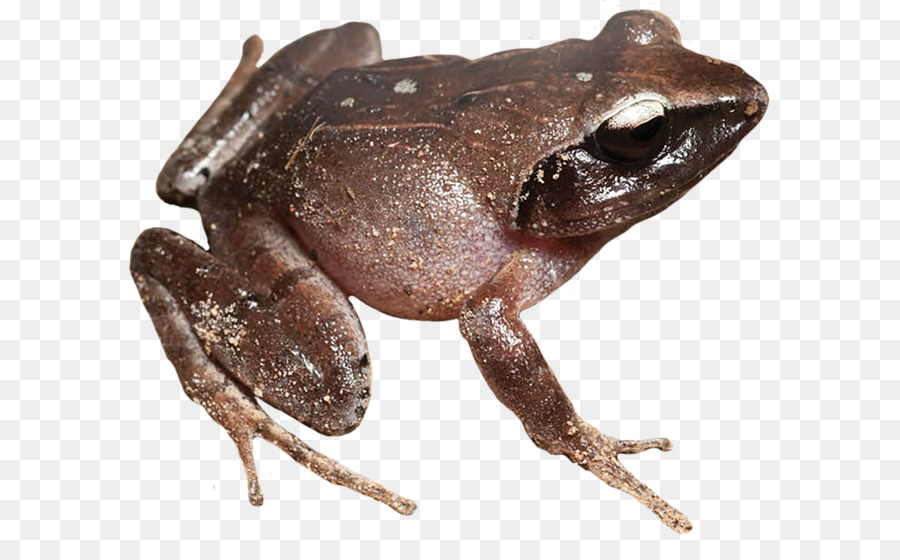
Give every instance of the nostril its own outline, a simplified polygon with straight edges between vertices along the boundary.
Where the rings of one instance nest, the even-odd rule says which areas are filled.
[[[738,100],[732,97],[728,97],[720,99],[720,110],[729,115],[733,114],[739,110],[740,104]]]

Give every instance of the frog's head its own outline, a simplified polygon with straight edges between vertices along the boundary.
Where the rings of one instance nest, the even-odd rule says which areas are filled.
[[[544,237],[570,237],[624,229],[663,210],[690,189],[735,149],[738,143],[760,120],[769,101],[765,89],[738,67],[693,52],[681,46],[678,31],[670,20],[657,12],[641,11],[620,13],[609,21],[600,34],[563,64],[585,85],[580,116],[575,119],[575,142],[547,153],[534,167],[520,194],[517,227],[534,235]]]

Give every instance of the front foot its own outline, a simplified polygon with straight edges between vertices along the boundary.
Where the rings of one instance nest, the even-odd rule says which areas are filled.
[[[692,524],[685,515],[670,505],[628,471],[618,459],[618,454],[636,454],[650,449],[671,450],[671,442],[665,438],[638,440],[621,440],[605,435],[589,424],[580,421],[569,429],[570,439],[566,441],[562,453],[572,461],[593,474],[611,486],[629,494],[654,513],[665,525],[679,533],[688,533],[692,528]]]

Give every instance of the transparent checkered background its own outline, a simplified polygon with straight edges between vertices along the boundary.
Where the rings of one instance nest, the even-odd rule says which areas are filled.
[[[191,3],[7,1],[0,8],[0,500],[0,558],[272,558],[281,555],[335,558],[601,558],[900,558],[900,299],[900,130],[900,25],[896,3],[809,3],[607,2],[465,2],[461,7],[346,1],[263,3]],[[767,87],[772,101],[763,122],[732,156],[678,204],[611,243],[573,281],[523,316],[583,416],[609,434],[628,438],[669,436],[676,449],[627,458],[625,464],[693,519],[695,530],[684,537],[669,531],[637,503],[559,457],[539,451],[485,385],[454,323],[426,324],[393,319],[358,304],[375,365],[374,398],[361,428],[342,438],[324,438],[275,411],[274,416],[314,447],[419,502],[412,518],[322,481],[267,444],[256,444],[266,505],[250,507],[238,454],[225,432],[184,396],[127,272],[130,246],[142,229],[161,225],[203,242],[198,215],[157,200],[154,180],[163,162],[230,77],[245,38],[257,32],[266,42],[266,56],[303,34],[349,20],[368,20],[381,30],[386,58],[428,53],[459,53],[469,57],[596,34],[612,13],[639,7],[658,8],[674,19],[688,48],[738,63]]]

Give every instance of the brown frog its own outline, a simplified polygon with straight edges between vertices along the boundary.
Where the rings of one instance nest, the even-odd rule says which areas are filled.
[[[570,40],[537,49],[511,50],[471,61],[457,56],[429,56],[383,61],[376,29],[359,22],[313,33],[283,48],[257,69],[263,43],[255,36],[246,42],[239,66],[223,91],[164,166],[156,188],[164,201],[198,209],[208,236],[209,251],[170,230],[150,229],[140,235],[131,255],[131,274],[187,395],[205,409],[234,439],[247,473],[251,503],[263,503],[250,446],[254,437],[267,439],[321,477],[384,502],[401,513],[412,514],[416,505],[311,449],[272,420],[256,403],[259,398],[321,433],[340,436],[360,423],[370,398],[371,368],[364,332],[347,296],[397,317],[432,321],[456,319],[491,390],[520,418],[528,435],[542,450],[563,455],[616,488],[631,494],[677,532],[690,531],[690,521],[622,467],[617,455],[672,447],[666,438],[625,442],[603,434],[578,415],[518,315],[568,280],[614,237],[673,203],[729,155],[764,114],[768,98],[762,86],[737,67],[685,49],[672,22],[657,12],[633,11],[614,16],[594,40]]]

